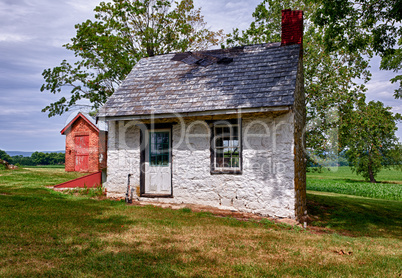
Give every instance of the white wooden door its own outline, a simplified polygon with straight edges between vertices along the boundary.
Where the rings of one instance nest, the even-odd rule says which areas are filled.
[[[148,132],[148,147],[146,148],[145,159],[145,194],[170,195],[172,191],[171,184],[171,133],[170,129],[162,129],[158,130],[152,130]]]

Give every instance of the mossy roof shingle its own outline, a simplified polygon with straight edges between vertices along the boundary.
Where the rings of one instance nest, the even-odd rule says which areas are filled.
[[[104,117],[174,113],[184,113],[217,110],[282,106],[293,106],[300,49],[300,45],[280,46],[280,43],[273,43],[181,54],[167,54],[141,59],[134,67],[120,87],[108,100],[97,116]]]

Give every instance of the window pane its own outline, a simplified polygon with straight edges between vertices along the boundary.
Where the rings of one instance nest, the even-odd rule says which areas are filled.
[[[231,160],[232,167],[239,167],[240,163],[239,164],[239,160],[240,162],[239,157],[232,157]]]
[[[231,163],[231,159],[229,155],[229,157],[225,156],[224,161],[224,166],[222,167],[228,168],[232,167]]]
[[[150,165],[153,166],[165,166],[169,165],[169,133],[167,132],[152,132],[154,133],[150,133],[150,145],[149,149],[150,153]]]
[[[216,163],[216,167],[223,167],[223,149],[219,148],[217,149],[216,150],[215,155]]]
[[[240,152],[239,129],[239,125],[232,125],[228,124],[227,126],[217,126],[214,128],[215,134],[215,167],[220,168],[240,168]]]
[[[219,138],[216,138],[216,141],[215,146],[218,147],[222,147],[223,145],[223,139],[221,137],[217,137]]]
[[[235,137],[232,141],[232,147],[238,147],[239,145],[239,141],[236,137],[236,140]]]
[[[152,155],[150,158],[151,161],[150,162],[151,165],[155,165],[156,163],[156,156]]]
[[[238,137],[238,126],[232,126],[233,133],[232,136],[234,137]]]
[[[232,151],[232,156],[239,156],[239,148],[233,148]]]
[[[166,166],[167,165],[169,164],[169,155],[168,154],[164,154],[163,157],[163,163],[162,164]]]

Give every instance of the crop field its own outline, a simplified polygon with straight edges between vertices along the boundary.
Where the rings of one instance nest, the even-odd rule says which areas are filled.
[[[61,168],[29,168],[12,171],[0,171],[0,277],[308,277],[400,277],[402,273],[402,202],[397,200],[372,198],[319,191],[308,191],[308,208],[310,220],[307,229],[274,222],[267,219],[257,220],[241,220],[229,217],[222,217],[206,212],[194,212],[188,208],[176,210],[150,206],[127,205],[123,202],[108,200],[98,191],[89,191],[62,193],[54,191],[48,187],[80,176],[75,173],[65,173]],[[328,173],[321,176],[317,174],[309,174],[308,181],[319,179],[336,179],[336,174]]]
[[[326,192],[331,192],[352,195],[375,198],[390,200],[397,200],[402,201],[402,171],[390,169],[386,169],[380,172],[377,179],[378,183],[372,184],[374,183],[365,182],[363,178],[352,172],[349,167],[345,166],[339,167],[323,168],[322,173],[312,172],[307,173],[307,190],[321,191]]]

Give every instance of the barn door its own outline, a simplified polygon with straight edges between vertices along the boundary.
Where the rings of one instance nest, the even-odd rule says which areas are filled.
[[[148,137],[149,143],[146,152],[145,175],[145,194],[160,195],[171,195],[172,191],[171,184],[171,133],[170,129],[163,129],[159,130],[153,130],[148,132]]]
[[[75,171],[82,172],[88,172],[89,168],[89,135],[81,135],[79,136],[75,136]]]

